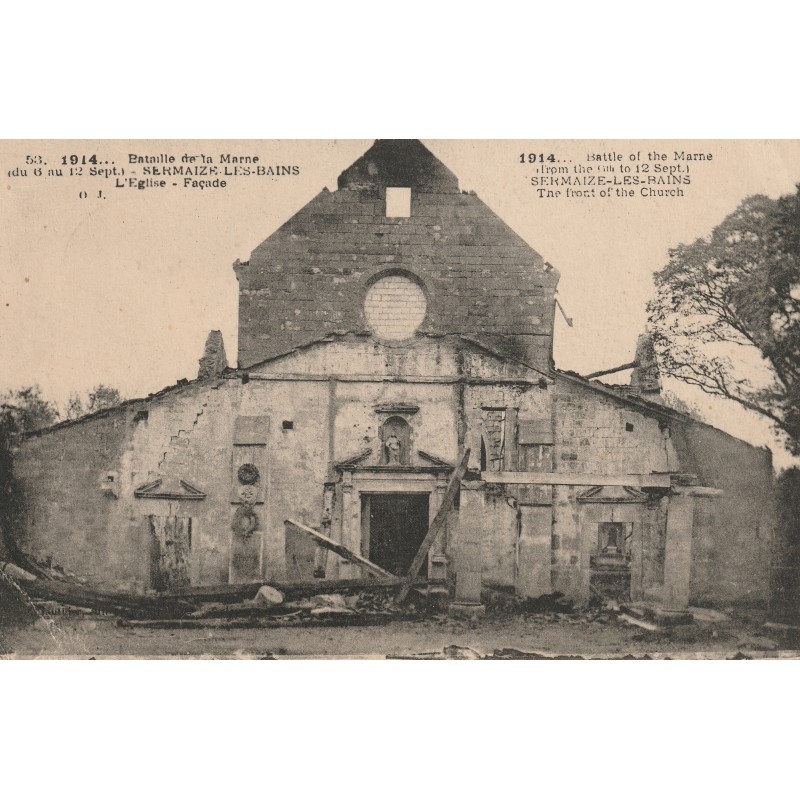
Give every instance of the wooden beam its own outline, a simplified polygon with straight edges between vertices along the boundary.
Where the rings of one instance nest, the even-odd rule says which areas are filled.
[[[38,577],[20,567],[12,562],[0,562],[0,571],[13,580],[28,581],[28,582],[37,580]]]
[[[49,579],[20,580],[27,595],[34,599],[55,601],[60,603],[107,612],[126,618],[177,618],[196,610],[201,603],[216,602],[235,603],[253,599],[262,586],[269,585],[283,592],[287,600],[311,596],[318,594],[355,592],[377,588],[394,588],[402,584],[403,579],[395,576],[377,578],[330,580],[316,580],[292,582],[276,581],[262,581],[257,583],[188,587],[172,591],[142,595],[101,591],[89,586],[61,580]]]
[[[598,371],[582,376],[588,379],[592,379],[606,375],[613,374],[622,371],[635,368],[639,366],[638,360],[612,368]]]
[[[370,576],[365,578],[351,579],[320,579],[297,581],[288,581],[272,580],[246,584],[225,584],[206,586],[189,587],[171,592],[162,593],[161,597],[172,598],[186,598],[198,603],[207,602],[232,602],[253,599],[260,588],[266,584],[284,593],[287,600],[322,594],[337,593],[347,593],[378,588],[389,588],[397,586],[402,582],[402,578],[394,576],[387,578]]]
[[[642,474],[610,475],[587,473],[531,472],[487,472],[481,472],[481,480],[487,483],[506,484],[583,486],[623,486],[647,488],[669,488],[671,485],[670,474]]]
[[[178,617],[196,608],[191,597],[180,597],[164,595],[136,595],[119,592],[108,592],[68,581],[52,579],[40,579],[30,582],[25,582],[24,590],[32,598],[42,600],[50,600],[65,604],[102,611],[126,617],[130,616],[163,617],[169,618]]]
[[[706,497],[711,498],[724,496],[725,491],[717,488],[701,486],[677,486],[672,488],[675,495],[686,495],[694,497]]]
[[[396,598],[396,602],[402,602],[407,596],[414,580],[417,576],[428,553],[445,524],[449,512],[452,507],[460,487],[460,483],[466,472],[468,465],[470,453],[470,449],[466,448],[460,463],[451,477],[443,497],[442,502],[414,559],[405,578],[404,582]]]
[[[371,573],[379,577],[387,578],[396,577],[387,571],[356,553],[352,551],[341,543],[336,542],[314,529],[291,520],[286,520],[284,524],[306,534],[310,535],[317,543],[349,561],[362,567]]]

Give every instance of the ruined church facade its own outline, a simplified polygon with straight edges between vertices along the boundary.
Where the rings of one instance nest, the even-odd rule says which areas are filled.
[[[332,554],[323,559],[313,539],[285,520],[316,529],[394,575],[405,576],[447,494],[454,473],[466,458],[466,471],[421,569],[421,581],[446,588],[456,603],[478,605],[489,587],[532,598],[558,592],[581,604],[595,598],[642,599],[679,609],[691,604],[762,604],[767,600],[772,468],[770,454],[662,405],[657,368],[643,338],[630,386],[614,386],[555,369],[552,353],[557,271],[498,218],[475,194],[461,192],[456,177],[417,140],[380,140],[339,177],[337,191],[324,190],[233,268],[239,283],[239,349],[236,368],[229,368],[219,334],[210,335],[198,376],[151,396],[28,436],[15,460],[27,514],[18,540],[22,549],[103,587],[139,593],[207,585],[361,577],[363,568]]]

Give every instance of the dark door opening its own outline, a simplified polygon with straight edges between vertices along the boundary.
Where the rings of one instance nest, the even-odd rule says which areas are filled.
[[[150,559],[150,578],[151,588],[160,591],[187,588],[190,584],[190,564],[192,541],[192,519],[173,516],[166,517],[151,515],[149,519],[151,538]]]
[[[406,574],[427,532],[429,523],[429,496],[425,494],[374,494],[362,496],[362,519],[364,523],[365,547],[369,560],[396,575],[401,576]],[[420,571],[420,576],[427,576],[427,561]]]

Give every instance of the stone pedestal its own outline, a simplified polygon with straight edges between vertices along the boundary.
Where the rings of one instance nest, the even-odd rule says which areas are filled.
[[[474,616],[484,613],[485,608],[481,603],[482,572],[481,529],[483,496],[477,492],[462,490],[459,514],[459,529],[456,559],[456,580],[455,597],[450,609],[452,614]]]
[[[229,574],[229,581],[233,584],[242,584],[258,582],[263,579],[262,564],[262,532],[258,530],[249,535],[244,535],[234,532],[231,539],[231,554]]]
[[[485,605],[478,603],[466,603],[452,602],[449,607],[449,612],[451,616],[472,618],[475,617],[480,617],[484,615],[486,610]]]
[[[686,494],[677,494],[670,497],[667,515],[664,572],[664,587],[663,602],[666,610],[684,611],[689,606],[690,590],[692,535],[694,510],[694,498]]]
[[[522,505],[520,509],[520,532],[518,546],[518,562],[517,593],[523,598],[536,598],[552,593],[552,506],[532,506]]]

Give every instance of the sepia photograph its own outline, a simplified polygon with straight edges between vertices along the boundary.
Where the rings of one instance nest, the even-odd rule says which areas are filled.
[[[800,141],[794,140],[7,140],[0,142],[3,221],[0,233],[0,656],[11,659],[343,659],[444,660],[797,659],[800,647]]]

